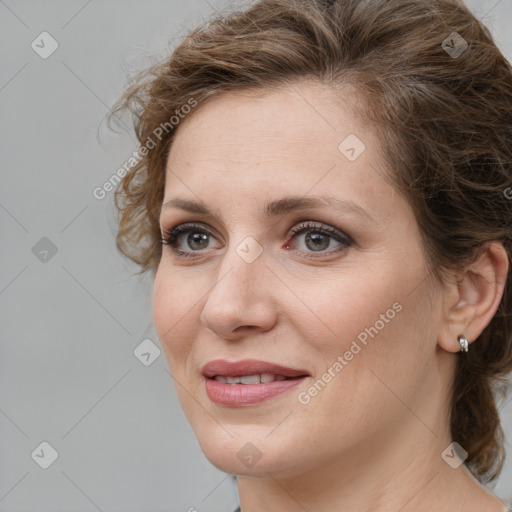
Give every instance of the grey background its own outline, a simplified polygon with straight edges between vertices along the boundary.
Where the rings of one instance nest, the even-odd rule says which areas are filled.
[[[130,133],[114,134],[105,128],[104,115],[122,90],[128,75],[164,51],[211,12],[227,5],[213,0],[89,1],[0,0],[0,43],[3,50],[0,71],[0,136],[2,151],[0,181],[1,268],[0,273],[0,321],[2,326],[0,376],[0,511],[74,512],[83,511],[186,511],[193,507],[198,511],[232,511],[238,502],[234,481],[206,460],[179,406],[163,353],[147,367],[134,356],[133,350],[147,337],[160,346],[152,325],[150,278],[133,277],[137,268],[122,258],[115,248],[116,225],[111,192],[104,200],[96,200],[91,193],[123,165],[136,148]],[[466,3],[489,26],[506,57],[512,58],[512,0],[471,0]],[[501,409],[509,453],[503,473],[493,491],[503,499],[512,499],[512,401]],[[60,46],[48,59],[42,59],[30,46],[42,31],[48,31]],[[45,440],[58,451],[58,459],[47,469],[42,469],[30,455]],[[45,262],[37,252],[50,248]]]

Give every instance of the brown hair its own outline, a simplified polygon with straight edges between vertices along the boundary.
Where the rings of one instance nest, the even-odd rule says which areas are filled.
[[[139,274],[150,269],[154,276],[162,253],[159,213],[165,186],[165,164],[177,127],[168,120],[187,111],[184,105],[201,104],[226,91],[247,88],[269,88],[311,78],[339,92],[341,84],[353,85],[362,101],[358,108],[358,118],[374,127],[382,145],[383,159],[395,186],[414,208],[432,274],[441,280],[446,271],[460,269],[472,261],[486,242],[501,241],[510,257],[512,253],[512,141],[512,68],[493,41],[488,29],[458,0],[260,0],[242,11],[217,16],[189,33],[170,56],[138,73],[114,108],[113,115],[125,110],[132,113],[137,137],[143,150],[140,157],[115,192],[115,204],[120,216],[117,246],[122,253],[141,267]],[[451,435],[468,453],[467,466],[482,483],[498,477],[504,461],[504,442],[497,404],[508,392],[506,376],[512,369],[512,272],[510,268],[499,310],[467,353],[460,356],[452,390],[451,413]],[[457,32],[467,49],[450,41],[451,32]]]

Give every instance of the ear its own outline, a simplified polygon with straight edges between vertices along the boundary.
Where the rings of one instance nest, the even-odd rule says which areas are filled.
[[[440,347],[449,352],[455,353],[461,349],[457,336],[462,335],[471,343],[478,338],[495,314],[499,306],[504,290],[509,268],[509,257],[501,242],[492,242],[481,248],[475,261],[455,276],[454,280],[445,286],[443,314],[443,319],[440,331],[438,335],[438,343]]]

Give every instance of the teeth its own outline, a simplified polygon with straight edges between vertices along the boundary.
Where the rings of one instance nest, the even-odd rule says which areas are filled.
[[[277,375],[266,373],[258,374],[243,376],[232,377],[226,376],[214,376],[215,380],[223,383],[232,384],[252,384],[269,383],[275,381],[282,381],[287,379],[284,375]]]
[[[256,375],[241,376],[239,381],[243,384],[258,384],[261,382],[260,379],[260,374],[254,374]]]

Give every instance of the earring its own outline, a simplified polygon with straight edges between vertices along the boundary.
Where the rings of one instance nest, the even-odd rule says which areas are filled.
[[[458,340],[461,346],[460,352],[468,352],[469,342],[463,335],[459,335],[458,338]]]

